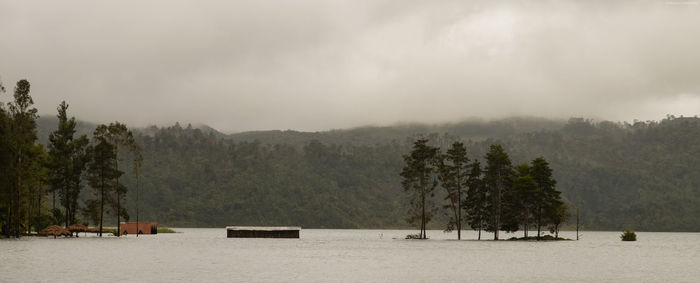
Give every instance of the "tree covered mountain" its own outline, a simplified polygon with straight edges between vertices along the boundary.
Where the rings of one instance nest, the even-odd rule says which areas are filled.
[[[464,141],[470,158],[482,160],[490,145],[501,143],[516,165],[541,156],[549,161],[563,199],[573,208],[580,208],[583,223],[587,229],[617,230],[627,228],[650,231],[700,231],[700,118],[668,117],[660,121],[636,122],[632,124],[573,119],[562,121],[533,118],[514,118],[495,121],[474,120],[460,123],[437,125],[404,125],[389,127],[368,127],[320,132],[272,131],[250,132],[226,135],[206,127],[151,127],[135,131],[135,139],[143,148],[142,184],[139,190],[140,218],[175,226],[202,227],[219,227],[227,225],[299,225],[310,228],[390,228],[409,227],[405,219],[409,203],[400,186],[402,155],[408,153],[412,142],[419,136],[428,137],[433,144],[443,147],[455,140]],[[123,181],[130,188],[126,200],[130,216],[135,216],[136,190],[128,174]],[[56,124],[48,118],[39,120],[40,141]],[[443,228],[446,217],[435,220],[433,228]],[[90,129],[91,125],[83,122],[78,131]]]

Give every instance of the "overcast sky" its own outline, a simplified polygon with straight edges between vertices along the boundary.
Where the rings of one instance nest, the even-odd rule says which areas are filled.
[[[405,0],[387,1],[260,1],[14,1],[0,0],[0,79],[9,91],[0,100],[7,101],[17,79],[28,78],[32,84],[32,94],[42,115],[55,115],[55,107],[64,99],[70,104],[70,113],[80,119],[98,122],[121,121],[137,126],[153,124],[203,123],[227,132],[270,129],[320,130],[367,125],[385,125],[401,122],[450,122],[472,117],[495,118],[518,115],[564,118],[579,116],[614,120],[661,119],[667,114],[700,115],[700,1],[409,1]]]

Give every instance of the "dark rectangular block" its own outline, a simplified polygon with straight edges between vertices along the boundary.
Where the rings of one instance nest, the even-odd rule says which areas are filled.
[[[232,226],[227,228],[227,237],[230,238],[299,238],[300,227],[261,227],[239,226]]]

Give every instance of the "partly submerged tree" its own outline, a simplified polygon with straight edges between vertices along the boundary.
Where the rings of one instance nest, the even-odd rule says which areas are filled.
[[[3,173],[1,179],[3,211],[2,218],[3,233],[7,236],[14,237],[19,237],[23,226],[28,230],[30,214],[29,206],[36,193],[42,193],[36,189],[38,184],[43,178],[40,171],[36,169],[41,167],[41,155],[44,150],[42,146],[36,144],[37,136],[36,127],[37,109],[33,107],[33,100],[30,94],[30,83],[26,80],[19,80],[15,88],[14,95],[14,101],[8,104],[7,110],[3,109],[0,120],[3,143]]]
[[[10,236],[9,217],[11,193],[10,173],[11,163],[12,161],[9,146],[10,118],[9,113],[5,107],[4,103],[0,102],[0,230],[4,236]],[[5,93],[5,89],[0,81],[0,94]]]
[[[508,192],[511,187],[514,174],[510,158],[501,145],[494,144],[490,146],[490,150],[486,155],[486,159],[487,163],[484,178],[485,184],[488,188],[489,192],[489,209],[490,217],[486,230],[494,232],[494,240],[499,240],[499,231],[504,223],[511,224],[503,216],[505,211],[504,206],[506,198],[504,197]]]
[[[138,148],[135,144],[132,132],[123,124],[118,122],[111,123],[107,128],[106,138],[109,143],[114,146],[115,156],[113,165],[115,171],[119,171],[119,164],[120,148],[128,150],[132,152]],[[111,209],[117,216],[117,236],[121,235],[120,225],[121,217],[123,217],[128,220],[129,217],[126,208],[121,204],[128,190],[126,186],[120,183],[118,175],[115,181],[114,188],[114,197],[110,203]]]
[[[538,233],[537,238],[539,241],[541,232],[541,228],[548,223],[544,222],[548,219],[546,213],[554,213],[559,206],[562,205],[561,194],[555,187],[556,183],[552,175],[552,170],[549,166],[549,163],[542,157],[534,159],[531,163],[531,168],[530,173],[536,184],[538,193],[535,219]]]
[[[83,188],[83,179],[87,166],[90,161],[90,157],[88,153],[89,140],[86,135],[82,135],[71,142],[71,155],[70,157],[72,169],[69,180],[69,185],[67,197],[68,210],[70,213],[66,215],[69,223],[72,224],[76,224],[78,220],[77,215],[79,209],[78,200],[80,199],[80,195]]]
[[[439,153],[438,148],[428,145],[428,139],[420,139],[414,142],[413,149],[410,154],[404,156],[404,166],[399,176],[403,177],[402,184],[404,190],[410,194],[410,205],[408,222],[412,224],[420,222],[420,238],[426,239],[426,224],[430,221],[437,210],[434,205],[433,199],[434,195],[434,191],[438,183],[435,177],[437,173],[436,159]]]
[[[68,106],[64,100],[58,107],[58,128],[49,135],[49,154],[50,158],[48,166],[50,168],[49,181],[53,195],[53,208],[55,208],[55,201],[57,191],[65,211],[65,227],[75,223],[78,206],[78,200],[82,186],[82,176],[86,165],[87,159],[86,148],[89,142],[85,134],[76,139],[74,138],[76,122],[74,117],[68,118],[67,112]]]
[[[101,214],[100,207],[101,203],[100,203],[99,199],[89,199],[85,201],[85,206],[81,209],[83,216],[85,220],[86,226],[88,225],[90,220],[93,225],[99,226],[101,217],[100,212]]]
[[[486,187],[482,177],[482,171],[480,163],[478,161],[474,161],[471,165],[471,169],[467,181],[467,188],[468,186],[467,196],[464,202],[464,207],[467,213],[467,221],[471,228],[478,231],[478,241],[481,237],[481,232],[489,218],[488,203],[488,188]]]
[[[458,240],[461,240],[462,221],[462,205],[464,201],[465,191],[469,177],[469,161],[466,149],[463,143],[459,142],[454,142],[444,155],[440,155],[439,170],[439,179],[443,188],[445,188],[447,194],[446,199],[450,202],[444,207],[453,213],[452,214],[447,224],[446,231],[451,231],[456,228]]]
[[[548,216],[549,228],[550,233],[554,233],[556,238],[558,239],[558,236],[560,225],[566,221],[571,215],[568,208],[566,204],[562,202],[558,206],[550,207],[551,211],[548,211],[547,216]]]
[[[516,174],[510,194],[509,204],[512,214],[523,227],[524,238],[528,238],[529,225],[533,220],[535,213],[534,211],[541,195],[533,178],[530,174],[531,168],[527,163],[516,165]]]
[[[136,225],[138,228],[139,220],[139,200],[140,178],[141,168],[143,161],[143,156],[141,153],[141,148],[138,144],[134,142],[132,152],[133,150],[133,170],[135,182],[136,196],[135,204],[136,208]],[[138,237],[139,234],[137,230],[136,236]]]
[[[93,144],[90,149],[91,159],[88,168],[88,183],[93,188],[93,192],[96,199],[88,204],[88,209],[96,209],[95,203],[99,203],[99,235],[102,236],[104,213],[104,205],[110,203],[111,193],[117,189],[118,184],[117,179],[124,173],[114,168],[117,156],[115,148],[107,139],[108,129],[107,125],[100,125],[95,130],[93,136]]]

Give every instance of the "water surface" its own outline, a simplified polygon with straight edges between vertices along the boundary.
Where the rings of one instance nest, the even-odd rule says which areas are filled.
[[[59,239],[28,237],[17,240],[0,240],[0,282],[91,282],[98,281],[187,281],[210,282],[291,281],[310,282],[333,281],[417,281],[528,282],[599,281],[620,282],[698,282],[700,278],[700,233],[650,233],[638,232],[638,242],[621,242],[618,232],[584,232],[580,241],[539,242],[475,241],[476,233],[463,231],[463,241],[453,240],[457,234],[429,231],[430,240],[403,240],[404,235],[416,231],[396,230],[301,230],[301,239],[228,239],[224,228],[214,229],[174,229],[183,233],[103,238],[89,237]],[[575,237],[574,232],[562,232],[562,237]]]

